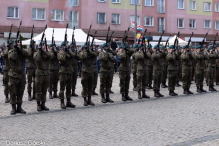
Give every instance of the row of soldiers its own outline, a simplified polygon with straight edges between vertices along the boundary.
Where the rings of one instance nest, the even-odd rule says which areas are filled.
[[[207,70],[209,90],[212,91],[217,91],[214,88],[214,80],[216,65],[216,59],[218,59],[218,53],[216,52],[214,47],[209,47],[207,53],[204,53],[201,45],[196,47],[196,51],[192,53],[188,45],[184,46],[182,50],[176,49],[175,45],[159,47],[159,44],[153,47],[149,43],[146,47],[146,43],[136,44],[132,49],[126,41],[127,35],[123,41],[123,42],[118,53],[111,49],[108,37],[106,43],[102,45],[103,51],[100,53],[94,48],[93,43],[86,42],[81,52],[77,51],[76,47],[76,43],[74,40],[69,46],[67,41],[62,42],[60,50],[58,51],[54,43],[50,44],[50,48],[48,51],[46,40],[41,42],[38,49],[35,49],[35,42],[31,39],[31,48],[27,49],[22,48],[22,41],[18,38],[15,43],[10,40],[8,43],[8,48],[5,49],[2,56],[4,60],[4,75],[6,102],[10,102],[12,106],[11,114],[21,113],[25,114],[26,113],[22,108],[22,99],[25,87],[25,63],[28,59],[27,69],[28,87],[27,85],[28,100],[36,99],[37,105],[37,111],[50,110],[45,106],[47,90],[49,91],[49,98],[59,98],[61,108],[66,110],[66,107],[75,108],[75,106],[71,101],[71,96],[78,96],[75,92],[77,76],[77,66],[78,60],[82,61],[81,83],[83,88],[81,94],[84,99],[84,106],[95,105],[91,99],[92,94],[97,95],[95,91],[97,83],[98,74],[96,58],[98,56],[100,63],[100,85],[101,103],[113,103],[109,96],[111,92],[114,70],[114,65],[117,61],[115,55],[117,54],[120,61],[120,92],[122,96],[122,101],[130,101],[134,100],[129,95],[130,73],[130,58],[132,57],[134,62],[133,69],[134,85],[134,89],[138,91],[138,99],[151,98],[146,93],[146,88],[152,88],[152,78],[153,80],[154,97],[164,97],[160,92],[160,85],[166,86],[165,83],[168,76],[168,83],[169,95],[174,96],[178,95],[174,92],[177,81],[180,68],[182,69],[182,77],[184,94],[193,94],[190,90],[189,91],[192,79],[192,60],[195,60],[196,64],[195,69],[195,80],[198,93],[206,92],[203,88],[204,75],[205,69],[205,60],[209,61]],[[57,93],[57,85],[59,81],[60,87],[59,96]],[[34,79],[33,88],[31,87],[32,79]],[[65,97],[67,100],[66,104],[64,101]],[[30,95],[33,90],[33,96]],[[10,100],[8,95],[10,92]]]

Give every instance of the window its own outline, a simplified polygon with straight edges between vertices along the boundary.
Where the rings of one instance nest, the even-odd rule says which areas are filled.
[[[215,29],[218,30],[219,30],[219,21],[215,21]]]
[[[52,10],[51,15],[51,20],[56,21],[64,21],[64,11],[62,10]]]
[[[179,18],[178,20],[177,18],[177,27],[180,28],[184,28],[184,19]]]
[[[73,27],[78,28],[78,11],[69,11],[69,20],[67,21],[69,21],[68,25],[69,23],[69,28],[75,28]]]
[[[106,2],[106,0],[96,0],[99,2]]]
[[[196,20],[194,19],[190,19],[189,22],[189,28],[196,28]]]
[[[165,18],[161,17],[159,17],[158,20],[158,32],[161,33],[165,30]]]
[[[211,20],[204,20],[204,28],[211,28]]]
[[[191,1],[190,0],[189,5],[190,10],[196,10],[196,1]]]
[[[177,3],[177,8],[180,9],[184,9],[184,0],[178,0]]]
[[[32,11],[32,19],[37,20],[45,20],[45,9],[41,9],[33,8]]]
[[[211,11],[211,3],[204,2],[204,11]]]
[[[69,0],[69,6],[78,6],[78,0]]]
[[[158,5],[157,9],[158,13],[165,13],[165,0],[157,0],[157,7]]]
[[[143,25],[148,26],[154,26],[154,17],[150,17],[146,16],[145,19],[145,24]]]
[[[219,12],[219,3],[215,3],[215,12]]]
[[[145,0],[145,6],[154,6],[154,0]]]
[[[120,24],[120,14],[112,14],[112,18],[111,23],[114,24]]]
[[[130,16],[130,24],[131,24],[133,20],[135,23],[135,16]],[[140,25],[140,18],[141,17],[137,16],[137,25]]]
[[[130,0],[130,4],[134,4],[133,5],[135,4],[135,0]],[[137,5],[140,5],[140,0],[137,0]]]
[[[120,0],[112,0],[112,3],[120,3]]]
[[[106,23],[106,14],[104,13],[97,13],[97,23]]]
[[[17,7],[8,7],[8,11],[7,16],[9,18],[19,18],[19,8]]]

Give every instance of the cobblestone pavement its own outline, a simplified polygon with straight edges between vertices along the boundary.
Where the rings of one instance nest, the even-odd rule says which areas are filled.
[[[5,145],[10,142],[14,142],[18,141],[24,142],[30,140],[42,140],[45,145],[101,145],[119,145],[127,145],[161,146],[165,145],[174,146],[194,145],[197,146],[219,145],[219,99],[218,92],[210,92],[203,94],[199,94],[195,93],[196,89],[194,81],[190,89],[196,94],[188,96],[182,95],[183,89],[177,86],[176,91],[179,95],[178,97],[169,97],[167,89],[161,89],[161,93],[166,96],[163,98],[153,98],[153,90],[147,90],[147,94],[151,96],[151,99],[141,100],[137,100],[137,92],[132,91],[132,79],[130,85],[130,96],[135,100],[131,102],[122,102],[119,92],[119,77],[115,74],[112,90],[116,93],[109,96],[116,102],[112,104],[101,104],[100,95],[92,97],[96,107],[84,107],[82,97],[72,97],[72,102],[78,106],[74,109],[61,110],[59,99],[48,99],[46,105],[50,108],[50,112],[44,112],[38,113],[36,110],[36,101],[27,101],[27,94],[26,89],[23,101],[23,107],[27,112],[26,116],[18,114],[14,116],[10,115],[11,106],[4,103],[4,96],[2,82],[0,84],[0,91],[1,95],[0,104],[0,145]],[[78,81],[76,93],[80,94],[81,90],[80,77]],[[2,79],[2,75],[0,75],[0,82]],[[97,90],[99,92],[99,81]],[[215,88],[219,90],[219,85]],[[205,89],[209,88],[205,85]]]

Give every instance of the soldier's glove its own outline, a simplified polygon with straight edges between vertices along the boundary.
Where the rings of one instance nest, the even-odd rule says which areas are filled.
[[[111,60],[111,58],[109,54],[108,55],[108,59]]]

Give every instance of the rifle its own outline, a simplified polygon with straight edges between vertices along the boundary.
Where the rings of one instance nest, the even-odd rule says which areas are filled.
[[[203,47],[206,36],[207,37],[209,30],[208,31],[204,37],[201,44],[201,51],[203,51]],[[216,40],[217,35],[217,33],[215,38]]]
[[[143,43],[145,43],[145,35],[147,31],[147,29],[145,29],[143,36],[143,38],[141,46],[142,46]]]
[[[123,43],[123,47],[126,47],[124,46],[126,41],[128,37],[127,35],[130,29],[130,28],[129,26],[127,32],[125,29],[125,31],[122,42]]]
[[[113,31],[109,39],[109,42],[111,42],[112,34],[113,36],[114,31]]]
[[[91,23],[90,26],[87,36],[86,43],[86,47],[85,47],[87,50],[87,44],[88,46],[87,42],[88,44],[88,39],[90,35],[90,33],[89,35],[92,25]]]
[[[75,27],[73,28],[72,39],[72,44],[73,46],[74,38],[74,33]]]
[[[194,32],[192,32],[192,33],[189,40],[187,45],[187,49],[190,49],[189,48],[189,47],[191,40],[192,37]],[[189,50],[186,51],[188,52]]]
[[[176,48],[175,48],[179,35],[180,37],[180,31],[178,31],[178,33],[175,39],[173,49],[175,52]]]
[[[20,32],[20,27],[22,23],[22,19],[21,18],[20,24],[18,28],[16,39],[15,44],[16,42],[15,46],[17,46],[19,36],[20,38],[21,39]],[[17,51],[19,52],[18,49]],[[21,41],[20,39],[20,43]],[[22,46],[21,45],[21,47],[22,47]]]
[[[214,41],[213,46],[212,48],[214,52],[215,50],[216,38],[217,38],[218,34],[218,33],[217,31]]]
[[[65,44],[64,49],[66,52],[68,48],[66,47],[67,41],[67,34],[68,24],[67,22],[66,29],[64,39]]]
[[[164,35],[165,30],[164,30],[161,35],[159,39],[158,44],[156,51],[159,51],[160,47],[160,43],[162,39],[163,33]]]
[[[30,43],[30,46],[32,50],[32,57],[34,53],[33,38],[32,40],[33,36],[33,32],[34,26],[33,24],[32,30]]]
[[[150,39],[147,40],[148,44],[148,50],[150,47]],[[150,33],[149,31],[149,39],[150,37],[151,31]]]
[[[52,49],[54,52],[54,28],[53,28],[52,41]]]
[[[7,40],[7,45],[8,49],[10,49],[9,46],[9,42],[11,39],[11,32],[13,25],[12,23],[11,25],[9,35],[8,42]]]
[[[106,45],[108,49],[108,41],[109,41],[108,37],[110,29],[110,25],[109,23],[108,30],[106,40]]]
[[[171,35],[171,33],[166,41],[165,46],[165,50],[169,41],[169,39]]]
[[[47,23],[46,25],[41,38],[41,46],[39,48],[40,52],[41,50],[41,54],[42,56],[42,52],[43,40],[45,35],[45,31],[47,28]]]
[[[45,41],[46,51],[48,51],[47,46],[47,41],[45,36]]]
[[[96,30],[92,40],[91,46],[93,51],[93,44],[95,37],[95,36],[97,32],[97,30]]]

